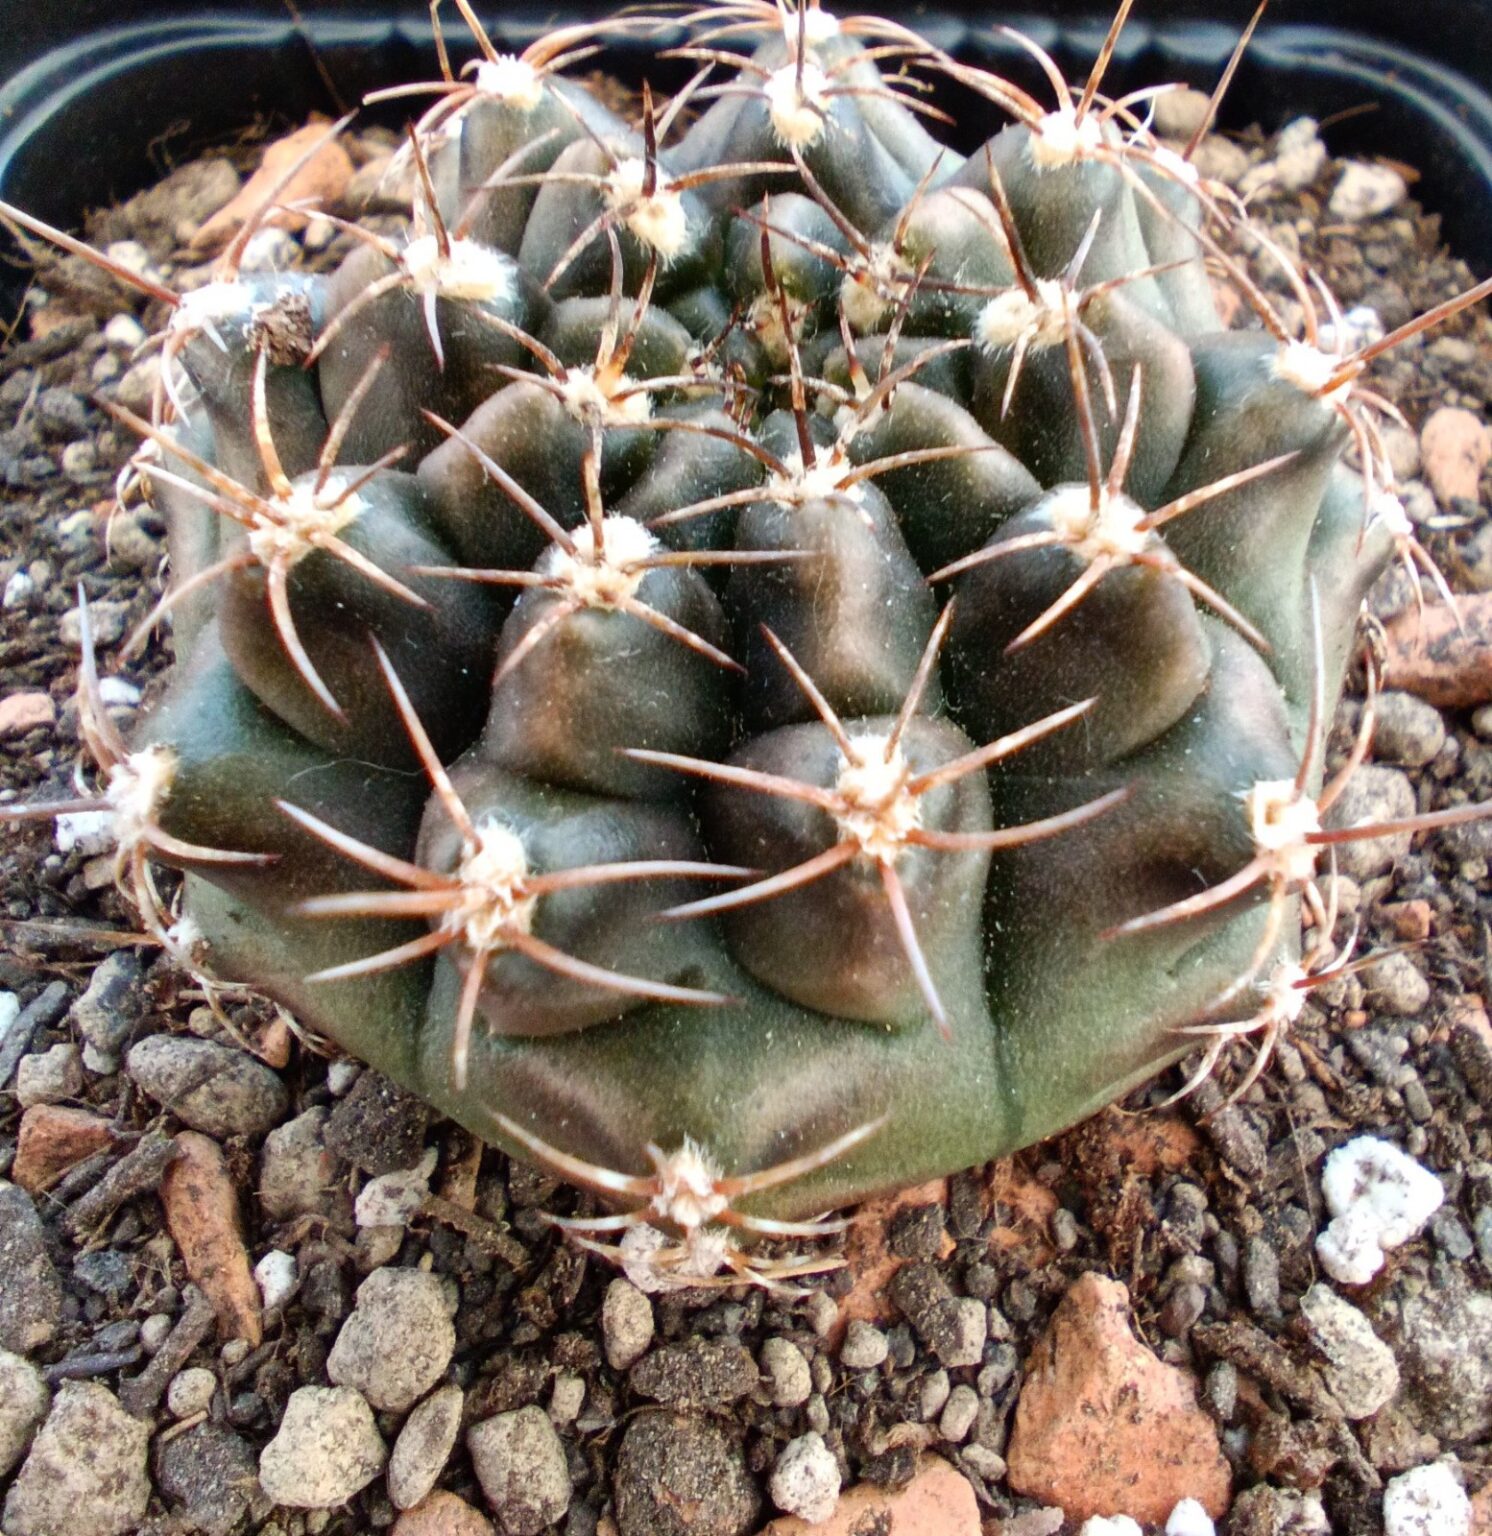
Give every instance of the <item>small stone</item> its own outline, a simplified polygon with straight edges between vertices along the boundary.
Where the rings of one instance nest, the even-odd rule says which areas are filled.
[[[1388,627],[1384,677],[1390,687],[1406,690],[1442,708],[1472,708],[1492,700],[1492,591],[1483,591],[1471,596],[1460,596],[1455,614],[1444,603],[1428,607],[1422,617],[1417,611],[1407,613]]]
[[[1398,690],[1390,690],[1379,695],[1376,707],[1376,720],[1372,742],[1374,756],[1380,761],[1410,767],[1421,767],[1432,762],[1445,744],[1447,734],[1445,724],[1438,709],[1411,694]]]
[[[73,1043],[58,1043],[44,1052],[23,1056],[17,1066],[15,1089],[18,1101],[25,1107],[42,1104],[54,1104],[80,1094],[85,1083],[80,1049]]]
[[[760,1367],[765,1378],[770,1401],[777,1407],[797,1407],[806,1402],[812,1391],[812,1376],[808,1362],[801,1349],[790,1340],[773,1336],[764,1342],[759,1355]]]
[[[1421,1015],[1429,1005],[1431,993],[1430,984],[1409,956],[1403,953],[1392,953],[1383,957],[1364,969],[1362,976],[1366,997],[1380,1012],[1399,1017],[1412,1018]]]
[[[355,1389],[339,1386],[328,1388],[308,1386],[295,1389],[288,1401],[277,1433],[259,1456],[259,1481],[267,1496],[277,1504],[306,1509],[329,1509],[344,1503],[374,1479],[384,1467],[386,1452],[369,1404]]]
[[[466,1444],[484,1494],[508,1536],[533,1536],[563,1517],[572,1497],[572,1484],[563,1446],[548,1416],[538,1406],[530,1406],[482,1420],[467,1431]]]
[[[1391,166],[1375,163],[1347,162],[1329,201],[1329,211],[1335,218],[1355,223],[1381,216],[1398,206],[1407,195],[1407,185],[1403,176]]]
[[[190,239],[194,251],[215,252],[228,243],[250,219],[258,216],[265,198],[273,191],[279,204],[306,207],[339,203],[353,175],[353,164],[344,146],[328,136],[329,123],[315,118],[304,127],[268,145],[258,169],[234,196],[207,219]],[[304,212],[275,212],[264,221],[265,226],[302,229],[309,216]],[[288,182],[284,179],[299,162]]]
[[[338,1185],[339,1160],[324,1144],[322,1135],[328,1115],[326,1107],[316,1106],[268,1132],[261,1154],[257,1195],[261,1209],[269,1220],[282,1223],[304,1215],[327,1215],[340,1192]]]
[[[112,1393],[96,1382],[64,1381],[6,1498],[2,1521],[5,1536],[55,1536],[64,1531],[86,1532],[88,1536],[124,1536],[144,1521],[151,1492],[146,1463],[151,1425],[126,1413]]]
[[[629,1382],[634,1391],[655,1401],[682,1406],[723,1406],[751,1393],[758,1386],[759,1374],[755,1361],[744,1347],[733,1342],[696,1336],[654,1350],[630,1371]]]
[[[204,1536],[230,1536],[254,1504],[262,1501],[257,1488],[254,1453],[250,1444],[226,1425],[203,1422],[183,1434],[158,1440],[155,1455],[155,1476],[160,1492],[179,1512],[192,1530]]]
[[[47,1250],[43,1228],[30,1196],[17,1186],[0,1179],[0,1347],[18,1354],[28,1354],[49,1343],[56,1333],[62,1309],[61,1283]]]
[[[0,1350],[0,1477],[6,1476],[20,1460],[46,1415],[51,1396],[40,1372],[30,1361],[8,1351]]]
[[[493,1527],[485,1516],[457,1496],[445,1491],[436,1491],[417,1506],[403,1513],[392,1527],[391,1536],[494,1536]]]
[[[1322,1171],[1322,1191],[1334,1219],[1316,1240],[1316,1252],[1329,1276],[1347,1284],[1365,1284],[1382,1267],[1384,1250],[1400,1246],[1416,1235],[1445,1200],[1441,1181],[1391,1143],[1363,1135],[1348,1142],[1330,1154]]]
[[[1367,826],[1413,816],[1417,809],[1413,788],[1407,776],[1396,769],[1367,764],[1354,773],[1324,821],[1328,828]],[[1338,843],[1335,849],[1339,871],[1360,882],[1387,872],[1409,852],[1412,834],[1402,833]]]
[[[1007,1454],[1011,1488],[1047,1503],[1060,1504],[1074,1520],[1123,1508],[1148,1521],[1161,1523],[1183,1496],[1197,1498],[1210,1513],[1221,1516],[1229,1502],[1231,1479],[1212,1421],[1197,1404],[1194,1379],[1161,1362],[1131,1334],[1126,1287],[1092,1272],[1079,1278],[1060,1303],[1049,1328],[1029,1357]]]
[[[1385,1536],[1470,1536],[1472,1529],[1472,1505],[1451,1469],[1444,1461],[1410,1470],[1392,1479],[1385,1490],[1383,1508]]]
[[[87,429],[87,413],[84,401],[72,390],[61,387],[50,387],[41,391],[35,399],[34,418],[44,438],[57,442],[68,442],[80,438]]]
[[[437,1276],[418,1269],[380,1268],[368,1276],[358,1289],[354,1311],[344,1322],[327,1360],[327,1373],[333,1384],[356,1387],[378,1410],[403,1412],[420,1399],[444,1373],[455,1349],[455,1332],[442,1283]]]
[[[1275,190],[1290,192],[1300,190],[1314,183],[1329,159],[1326,147],[1319,137],[1319,124],[1309,117],[1302,117],[1286,125],[1276,137],[1273,148],[1273,158],[1253,168],[1243,177],[1240,189],[1246,197],[1254,193],[1266,195]]]
[[[652,1341],[655,1325],[652,1304],[648,1297],[626,1279],[619,1277],[609,1282],[603,1302],[601,1322],[604,1348],[607,1361],[614,1370],[626,1371],[645,1353]]]
[[[1443,407],[1432,413],[1421,430],[1421,451],[1424,477],[1442,506],[1449,509],[1456,500],[1478,501],[1481,474],[1492,459],[1492,431],[1471,411],[1457,407]]]
[[[797,1515],[812,1525],[820,1525],[833,1514],[839,1499],[841,1480],[837,1461],[821,1436],[816,1433],[808,1433],[789,1442],[779,1455],[770,1480],[769,1492],[775,1505],[784,1512]]]
[[[980,1407],[978,1393],[968,1384],[961,1384],[952,1389],[939,1419],[939,1433],[942,1439],[951,1443],[961,1442],[973,1426]]]
[[[120,380],[116,390],[118,402],[136,414],[149,413],[159,388],[162,367],[160,354],[152,352],[131,366]]]
[[[1324,1284],[1316,1283],[1305,1292],[1300,1301],[1301,1314],[1313,1342],[1324,1357],[1323,1378],[1349,1420],[1369,1418],[1393,1397],[1399,1386],[1399,1372],[1392,1350],[1377,1337],[1364,1314]]]
[[[416,1166],[380,1175],[369,1180],[357,1196],[353,1214],[358,1227],[367,1230],[383,1229],[393,1232],[394,1252],[402,1240],[402,1231],[430,1196],[429,1180],[434,1171],[438,1158],[437,1150],[431,1147]]]
[[[164,1344],[175,1326],[175,1321],[169,1313],[157,1312],[146,1317],[141,1324],[140,1344],[147,1356],[154,1356]]]
[[[968,1479],[946,1461],[933,1455],[918,1459],[910,1482],[896,1490],[865,1482],[842,1493],[835,1513],[823,1525],[811,1526],[799,1516],[784,1516],[768,1524],[759,1536],[873,1536],[980,1536],[981,1526],[975,1492]],[[1056,1526],[1046,1522],[1040,1529],[1042,1536],[1049,1536],[1061,1527],[1060,1509]],[[1038,1536],[1034,1528],[1027,1536]]]
[[[104,327],[104,338],[108,345],[124,352],[131,352],[144,343],[148,334],[143,326],[132,315],[120,314],[111,318]]]
[[[42,1193],[58,1180],[69,1168],[111,1145],[114,1133],[109,1122],[84,1110],[47,1104],[37,1104],[27,1109],[21,1119],[16,1155],[11,1171],[14,1182],[32,1194]]]
[[[889,1347],[887,1336],[880,1328],[862,1319],[852,1319],[848,1325],[840,1353],[840,1362],[846,1369],[859,1371],[876,1369],[886,1360]]]
[[[1482,1441],[1492,1430],[1492,1297],[1470,1284],[1460,1266],[1445,1266],[1434,1285],[1410,1273],[1396,1276],[1393,1283],[1373,1296],[1369,1311],[1377,1334],[1393,1347],[1401,1376],[1399,1403],[1418,1428],[1451,1443]]]
[[[126,1059],[126,1071],[140,1089],[168,1109],[192,1129],[217,1138],[261,1134],[279,1123],[288,1108],[288,1093],[279,1076],[245,1052],[226,1046],[182,1036],[156,1035],[141,1040],[131,1048]]]
[[[91,442],[84,440],[67,444],[60,456],[60,466],[64,475],[76,484],[85,483],[97,473],[97,451]]]
[[[573,1374],[563,1373],[556,1377],[552,1387],[548,1413],[552,1423],[559,1427],[569,1425],[577,1419],[585,1401],[586,1385],[584,1378]]]
[[[387,1485],[390,1500],[399,1510],[408,1510],[421,1503],[431,1491],[449,1459],[459,1433],[464,1397],[461,1387],[446,1384],[433,1392],[411,1412],[397,1438],[388,1464]]]
[[[1186,143],[1210,121],[1211,103],[1207,93],[1193,88],[1186,88],[1162,92],[1153,99],[1154,130],[1158,136]]]
[[[128,617],[128,605],[123,601],[101,600],[89,603],[89,614],[96,646],[101,649],[112,647],[123,638]],[[72,648],[80,647],[82,637],[80,609],[74,608],[63,615],[60,626],[60,634],[64,644]],[[93,522],[91,512],[88,516],[88,531],[91,539]]]
[[[172,1380],[167,1390],[167,1407],[175,1418],[184,1419],[209,1410],[217,1387],[217,1379],[212,1371],[202,1367],[192,1367],[178,1373]]]
[[[1165,1526],[1165,1536],[1216,1536],[1215,1524],[1201,1504],[1195,1499],[1187,1498],[1180,1501],[1170,1515]]]
[[[56,723],[56,708],[49,694],[41,691],[30,691],[11,694],[0,700],[0,739],[15,739],[41,728],[49,728]]]
[[[1120,1514],[1112,1516],[1094,1516],[1087,1519],[1080,1528],[1077,1536],[1144,1536],[1140,1526],[1127,1515]]]
[[[745,1467],[740,1447],[721,1424],[711,1419],[650,1410],[629,1419],[617,1455],[613,1479],[615,1514],[620,1536],[744,1536],[755,1529],[761,1498]],[[800,1520],[790,1529],[807,1529]]]
[[[921,1418],[925,1423],[939,1417],[951,1393],[950,1379],[947,1370],[939,1369],[930,1373],[924,1378],[919,1395],[919,1410]]]
[[[265,1254],[254,1266],[253,1277],[260,1291],[262,1305],[265,1311],[283,1308],[294,1295],[299,1285],[298,1267],[294,1256],[282,1250],[275,1249]]]
[[[147,1001],[143,989],[143,968],[139,958],[132,950],[119,950],[108,956],[95,970],[86,989],[71,1006],[70,1021],[85,1041],[105,1054],[117,1055],[146,1011]]]

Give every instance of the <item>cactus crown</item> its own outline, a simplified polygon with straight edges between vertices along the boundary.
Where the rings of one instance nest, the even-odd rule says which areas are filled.
[[[657,1284],[784,1280],[825,1266],[744,1255],[736,1240],[830,1235],[811,1212],[991,1157],[1067,1125],[1206,1040],[1200,1082],[1236,1035],[1260,1036],[1251,1081],[1312,981],[1351,962],[1324,939],[1298,961],[1298,900],[1332,931],[1319,868],[1323,832],[1322,737],[1365,589],[1394,552],[1434,573],[1401,511],[1378,424],[1391,408],[1361,382],[1372,357],[1484,290],[1350,356],[1322,347],[1316,284],[1275,253],[1306,320],[1300,337],[1227,249],[1247,213],[1193,158],[1149,131],[1144,94],[1113,100],[1102,89],[1127,0],[1086,83],[1071,87],[1034,43],[1053,102],[952,58],[893,21],[736,0],[668,22],[626,19],[698,67],[679,94],[625,122],[565,74],[601,46],[607,27],[571,27],[504,55],[461,0],[479,54],[425,88],[433,98],[390,168],[412,178],[414,217],[402,240],[347,224],[348,254],[327,276],[242,271],[245,231],[205,289],[149,291],[168,310],[156,410],[126,494],[150,496],[170,522],[175,674],[128,749],[105,719],[85,653],[84,722],[119,838],[120,868],[150,925],[174,945],[151,865],[180,867],[196,962],[256,986],[482,1135],[542,1161],[624,1210],[566,1225]],[[967,160],[935,139],[937,81],[953,79],[1010,120]],[[1213,281],[1236,286],[1252,323],[1220,327]]]

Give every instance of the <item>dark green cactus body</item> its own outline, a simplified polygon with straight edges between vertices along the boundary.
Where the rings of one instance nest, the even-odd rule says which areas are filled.
[[[281,998],[311,1028],[389,1072],[486,1138],[531,1151],[512,1127],[599,1167],[641,1172],[645,1146],[700,1142],[725,1170],[763,1169],[878,1121],[876,1134],[746,1206],[789,1218],[991,1157],[1070,1124],[1183,1054],[1185,1026],[1258,967],[1272,912],[1268,882],[1203,915],[1127,934],[1114,928],[1234,877],[1257,853],[1245,797],[1298,772],[1314,676],[1337,691],[1360,598],[1388,552],[1341,460],[1339,417],[1293,378],[1273,337],[1217,330],[1188,189],[1162,177],[1111,121],[1064,158],[1029,122],[1002,129],[967,163],[937,145],[850,36],[815,9],[797,98],[792,36],[764,43],[727,93],[661,152],[565,84],[486,61],[476,95],[431,126],[432,183],[506,282],[483,297],[424,247],[418,284],[370,247],[306,292],[321,348],[310,371],[269,370],[268,417],[290,475],[313,475],[329,419],[339,425],[343,482],[405,444],[410,473],[380,468],[339,536],[420,601],[412,603],[318,546],[288,572],[296,632],[344,714],[330,712],[283,647],[258,566],[243,568],[178,630],[179,676],[141,738],[176,751],[167,825],[190,841],[279,854],[274,870],[193,867],[186,896],[212,966]],[[203,400],[213,461],[262,495],[269,490],[247,432],[254,359],[209,371],[195,342],[183,359]],[[432,796],[370,637],[379,642],[452,780]],[[217,555],[170,501],[181,578]],[[402,864],[336,849],[276,798]],[[367,909],[336,916],[314,899],[363,890]]]

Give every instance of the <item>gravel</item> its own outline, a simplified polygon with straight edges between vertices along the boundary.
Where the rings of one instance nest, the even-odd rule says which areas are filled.
[[[336,1385],[356,1387],[376,1409],[397,1412],[408,1410],[441,1378],[455,1350],[456,1337],[445,1290],[436,1276],[421,1270],[382,1268],[369,1275],[358,1289],[355,1308],[341,1328],[327,1361],[327,1374]]]
[[[433,1392],[410,1413],[398,1435],[388,1463],[387,1487],[390,1500],[398,1510],[408,1509],[419,1503],[431,1491],[449,1459],[459,1433],[465,1396],[459,1386],[445,1385]]]
[[[625,1371],[645,1354],[653,1339],[655,1328],[652,1301],[627,1279],[618,1276],[607,1285],[601,1311],[602,1340],[607,1361],[615,1370]]]
[[[1378,1338],[1364,1314],[1325,1284],[1316,1283],[1300,1299],[1301,1317],[1312,1341],[1324,1358],[1323,1379],[1349,1420],[1369,1418],[1392,1399],[1400,1384],[1399,1372],[1392,1350]]]
[[[532,1406],[494,1416],[475,1424],[467,1431],[466,1444],[485,1497],[509,1536],[534,1536],[564,1516],[572,1497],[572,1484],[564,1448],[548,1416],[540,1408]]]
[[[737,1440],[716,1420],[662,1412],[645,1412],[633,1418],[627,1425],[618,1454],[614,1475],[615,1517],[621,1536],[742,1536],[755,1529],[762,1498],[746,1469]]]
[[[45,1233],[30,1195],[16,1186],[0,1179],[0,1347],[23,1355],[47,1345],[57,1332],[62,1304],[61,1282],[47,1249]]]
[[[279,1123],[288,1109],[288,1093],[277,1073],[240,1050],[210,1042],[171,1035],[154,1035],[141,1040],[129,1050],[125,1063],[128,1074],[140,1089],[193,1129],[217,1138],[263,1134]]]
[[[304,1386],[291,1393],[275,1437],[265,1447],[259,1459],[259,1480],[265,1494],[276,1504],[305,1509],[330,1509],[347,1501],[383,1471],[387,1451],[367,1401],[353,1388]]]
[[[820,1434],[810,1432],[791,1441],[784,1447],[777,1460],[770,1479],[769,1490],[773,1502],[782,1511],[799,1516],[810,1524],[819,1524],[829,1519],[838,1504],[841,1478],[837,1461]]]
[[[0,1350],[0,1477],[8,1474],[20,1460],[45,1417],[50,1403],[50,1393],[40,1371],[24,1357]]]

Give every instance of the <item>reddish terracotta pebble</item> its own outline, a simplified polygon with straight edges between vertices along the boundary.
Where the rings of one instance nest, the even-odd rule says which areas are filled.
[[[842,1494],[835,1513],[825,1522],[812,1526],[798,1516],[781,1516],[764,1527],[759,1536],[892,1536],[980,1536],[981,1526],[975,1494],[966,1478],[941,1457],[923,1457],[911,1482],[896,1492],[871,1484],[860,1484]]]
[[[70,1167],[112,1144],[113,1132],[109,1122],[84,1110],[48,1104],[36,1104],[27,1109],[21,1119],[17,1150],[11,1173],[11,1180],[34,1195],[51,1187]]]

